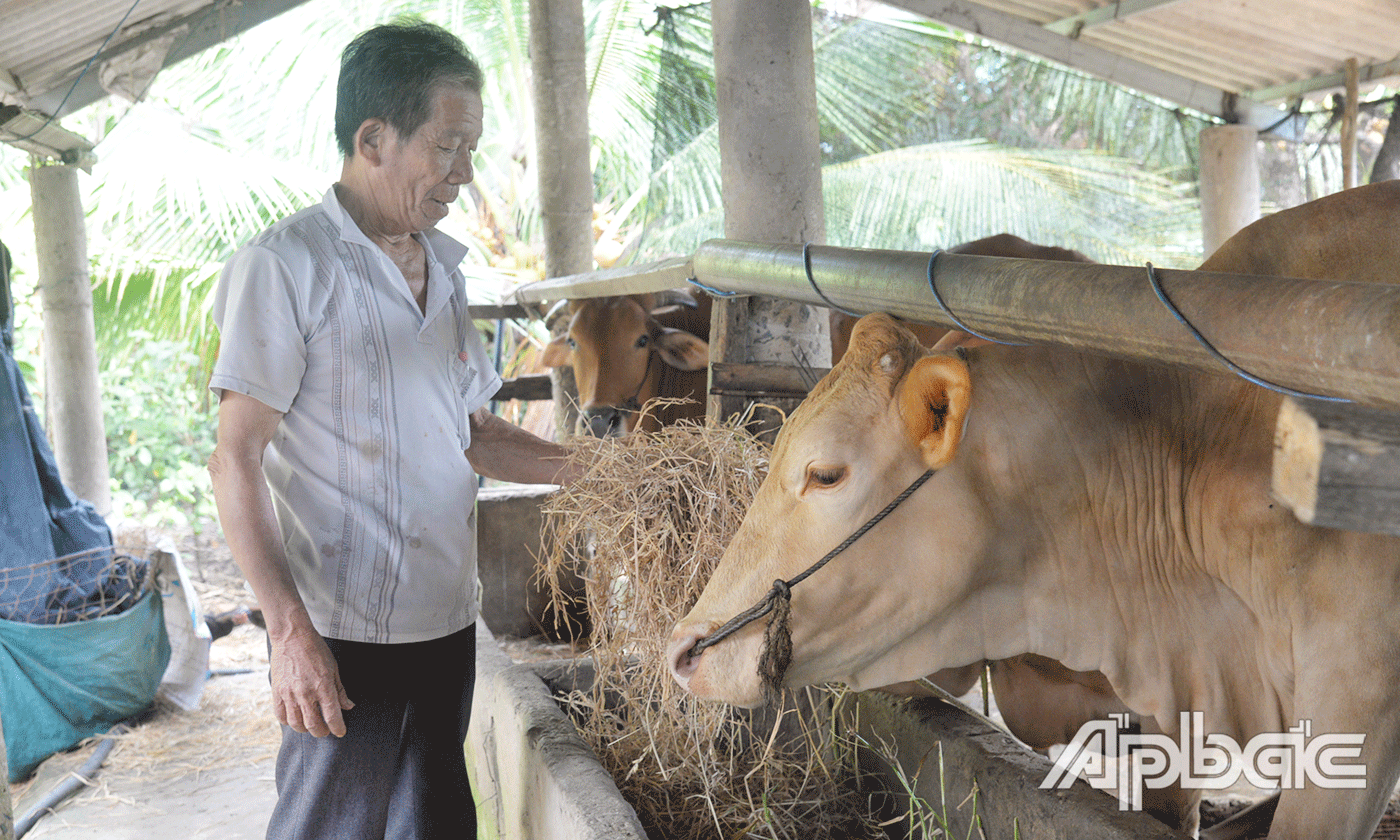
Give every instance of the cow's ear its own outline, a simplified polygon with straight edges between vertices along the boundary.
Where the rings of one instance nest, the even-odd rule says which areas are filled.
[[[936,342],[932,349],[936,352],[950,353],[957,349],[968,349],[985,346],[992,346],[995,342],[961,331],[954,330],[946,333]]]
[[[542,355],[541,360],[544,365],[552,368],[569,366],[571,362],[571,349],[567,342],[567,336],[561,336],[555,338],[545,345]]]
[[[707,342],[688,332],[672,328],[663,328],[655,339],[657,351],[667,364],[684,371],[696,371],[706,368],[709,363],[709,351]]]
[[[960,359],[946,355],[932,355],[919,359],[900,383],[897,396],[902,417],[911,440],[919,446],[926,466],[931,469],[942,468],[953,458],[960,441],[971,395],[971,384],[968,368]]]

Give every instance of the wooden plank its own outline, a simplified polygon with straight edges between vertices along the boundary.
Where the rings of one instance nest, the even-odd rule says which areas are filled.
[[[730,363],[716,362],[711,365],[710,394],[786,397],[804,397],[819,380],[829,372],[828,368],[807,368],[767,363]]]
[[[659,292],[684,286],[692,275],[689,258],[672,258],[646,264],[556,277],[520,286],[508,296],[507,301],[521,304],[570,299]]]
[[[1285,399],[1277,420],[1273,466],[1273,492],[1304,522],[1319,526],[1400,536],[1400,412],[1319,402]]]
[[[474,320],[527,319],[539,317],[536,312],[519,305],[497,305],[484,304],[480,305],[468,305],[469,316]]]
[[[1346,83],[1346,72],[1344,70],[1293,82],[1246,92],[1253,98],[1260,101],[1273,101],[1292,98],[1330,89],[1344,87]],[[1369,64],[1358,68],[1358,83],[1362,84],[1382,80],[1400,73],[1400,57],[1388,61]]]
[[[1182,1],[1180,0],[1122,0],[1122,2],[1113,2],[1081,13],[1044,24],[1045,30],[1076,39],[1084,30],[1123,20],[1132,16],[1150,12]]]
[[[523,376],[504,380],[502,386],[492,398],[495,401],[505,401],[514,399],[530,401],[540,401],[553,399],[552,382],[548,374],[524,375]]]

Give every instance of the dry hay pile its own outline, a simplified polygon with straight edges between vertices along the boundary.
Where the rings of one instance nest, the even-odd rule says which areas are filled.
[[[689,612],[768,470],[768,448],[735,427],[682,423],[648,435],[638,433],[621,439],[575,441],[574,460],[586,467],[586,477],[553,497],[546,507],[542,575],[558,599],[566,598],[557,584],[575,571],[586,580],[587,606],[594,625],[591,651],[598,677],[589,691],[575,691],[565,699],[582,732],[655,838],[852,838],[884,836],[852,784],[854,764],[833,741],[829,716],[812,710],[830,706],[829,692],[806,690],[796,699],[789,692],[782,711],[749,712],[693,699],[672,680],[664,662],[666,641],[674,624]]]

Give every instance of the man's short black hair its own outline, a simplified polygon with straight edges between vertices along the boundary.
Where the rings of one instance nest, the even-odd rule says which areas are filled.
[[[344,157],[354,156],[354,135],[366,119],[383,119],[403,138],[410,136],[432,116],[434,89],[441,83],[459,84],[477,93],[481,92],[482,76],[479,65],[461,40],[443,28],[423,21],[410,19],[376,26],[358,35],[343,51],[338,82],[335,116],[335,132],[338,145]]]

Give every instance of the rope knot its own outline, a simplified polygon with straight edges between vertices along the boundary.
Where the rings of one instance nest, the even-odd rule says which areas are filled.
[[[774,583],[765,600],[775,601],[779,598],[789,601],[791,600],[791,586],[786,580],[778,579]]]

